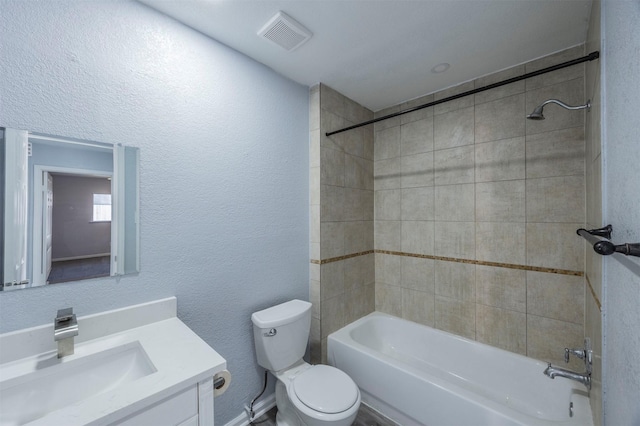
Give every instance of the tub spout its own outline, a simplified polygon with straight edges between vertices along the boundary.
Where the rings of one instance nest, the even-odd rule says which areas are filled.
[[[566,378],[577,381],[585,385],[589,389],[591,389],[591,372],[577,373],[572,371],[557,367],[552,366],[549,362],[547,367],[544,371],[544,374],[553,379],[557,376]]]

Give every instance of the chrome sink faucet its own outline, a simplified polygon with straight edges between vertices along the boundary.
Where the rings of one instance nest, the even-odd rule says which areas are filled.
[[[73,312],[73,308],[65,308],[57,311],[57,315],[54,321],[54,339],[58,344],[58,352],[57,357],[60,358],[74,353],[74,336],[78,336],[78,326],[76,316]]]
[[[544,371],[544,374],[553,379],[557,376],[566,378],[577,381],[585,385],[589,389],[591,389],[592,357],[591,343],[589,338],[585,338],[584,342],[585,346],[581,349],[573,349],[565,348],[564,360],[568,364],[571,354],[585,361],[585,373],[579,373],[553,366],[549,362],[547,367]]]

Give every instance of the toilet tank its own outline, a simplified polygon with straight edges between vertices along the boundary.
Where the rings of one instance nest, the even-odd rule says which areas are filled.
[[[251,318],[253,323],[254,339],[258,364],[271,371],[278,371],[291,366],[303,358],[307,347],[311,321],[311,303],[300,300],[292,300],[252,314]]]

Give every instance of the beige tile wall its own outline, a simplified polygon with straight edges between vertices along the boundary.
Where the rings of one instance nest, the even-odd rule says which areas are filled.
[[[581,346],[584,333],[585,283],[584,243],[574,232],[585,223],[585,207],[591,199],[585,197],[585,111],[566,111],[555,105],[545,106],[546,121],[529,121],[524,117],[545,99],[556,98],[574,106],[585,102],[585,66],[579,65],[376,123],[374,130],[375,250],[380,251],[403,252],[428,258],[410,257],[377,252],[375,256],[375,305],[376,309],[512,351],[557,363],[563,363],[563,347]],[[375,113],[381,116],[585,55],[584,46],[580,46]],[[499,267],[495,263],[527,267],[558,269],[578,273],[572,275]],[[442,257],[470,261],[466,263],[450,261]]]
[[[310,256],[311,260],[310,277],[310,299],[313,304],[311,343],[311,362],[326,362],[326,339],[328,334],[374,310],[375,295],[374,272],[374,249],[373,126],[365,127],[326,138],[324,133],[374,118],[373,113],[327,86],[321,84],[310,88]]]

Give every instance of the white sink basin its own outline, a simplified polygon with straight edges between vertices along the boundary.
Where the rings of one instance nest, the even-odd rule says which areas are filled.
[[[50,353],[4,365],[0,371],[0,426],[13,426],[22,425],[43,417],[52,412],[92,397],[112,390],[157,371],[139,342],[134,341],[125,344],[87,354],[78,353],[58,360],[56,353]]]

